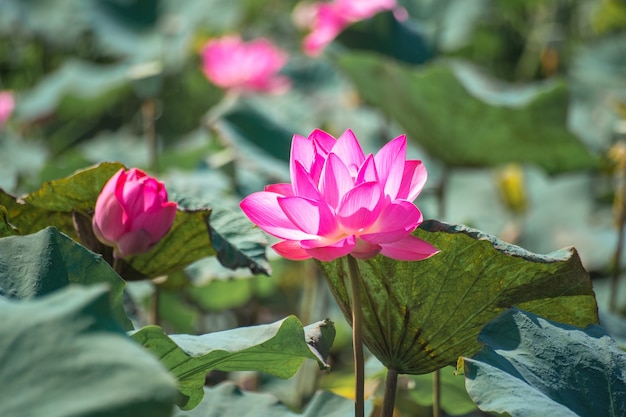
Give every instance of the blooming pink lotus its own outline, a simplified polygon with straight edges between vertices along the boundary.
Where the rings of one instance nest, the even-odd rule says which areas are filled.
[[[263,38],[259,38],[246,43],[238,36],[226,36],[221,38],[209,40],[202,50],[203,72],[210,81],[220,87],[240,92],[248,92],[253,91],[257,92],[278,93],[286,92],[290,85],[290,80],[286,77],[277,74],[288,61],[288,55],[276,47],[270,40]]]
[[[245,214],[264,231],[282,240],[272,246],[275,251],[288,259],[299,260],[312,258],[327,262],[347,254],[364,259],[380,254],[399,260],[421,260],[436,253],[438,249],[410,234],[422,221],[422,214],[413,203],[425,184],[427,174],[421,160],[406,160],[406,137],[402,135],[389,142],[375,155],[365,155],[353,132],[348,130],[337,139],[320,130],[315,130],[307,138],[299,135],[293,137],[290,162],[291,184],[275,184],[267,186],[264,191],[251,194],[242,201],[240,205]]]
[[[369,18],[380,12],[397,8],[396,0],[336,0],[332,2],[322,2],[302,5],[298,7],[294,13],[294,17],[299,24],[312,30],[310,34],[306,36],[303,42],[303,51],[309,55],[314,56],[319,55],[327,45],[333,41],[344,29],[353,23]]]
[[[162,183],[138,169],[134,168],[127,171],[121,169],[106,183],[97,200],[92,224],[94,232],[99,241],[106,245],[114,248],[114,257],[119,258],[140,254],[149,250],[163,237],[167,234],[173,223],[177,209],[177,203],[168,201],[167,191]]]
[[[0,127],[8,120],[12,113],[14,109],[15,104],[15,100],[12,92],[8,91],[0,91]]]

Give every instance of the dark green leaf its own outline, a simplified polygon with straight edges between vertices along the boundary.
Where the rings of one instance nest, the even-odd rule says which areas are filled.
[[[450,166],[473,167],[492,166],[508,162],[525,162],[537,164],[550,173],[555,173],[597,167],[597,162],[576,137],[567,130],[566,123],[568,99],[568,90],[563,81],[527,89],[504,89],[495,82],[481,78],[461,64],[454,65],[439,63],[413,69],[372,54],[353,53],[341,55],[336,62],[353,82],[366,101],[379,108],[403,127],[411,139],[416,141],[430,153]],[[484,100],[478,98],[469,91],[480,91]]]
[[[246,266],[253,274],[271,275],[271,268],[265,256],[265,249],[267,241],[263,232],[253,226],[248,219],[239,212],[232,211],[224,209],[220,209],[213,212],[210,218],[209,229],[212,245],[217,252],[217,258],[223,266],[233,269]]]
[[[8,220],[8,213],[6,207],[0,205],[0,237],[10,236],[17,234],[17,230]]]
[[[350,48],[360,50],[374,51],[410,64],[421,64],[432,58],[435,53],[427,43],[425,36],[418,31],[416,25],[411,25],[410,21],[401,22],[396,19],[393,12],[384,12],[364,21],[357,22],[348,28],[337,37],[337,41]]]
[[[231,140],[237,143],[243,142],[254,146],[274,158],[287,162],[289,158],[293,133],[287,130],[264,114],[257,110],[249,104],[245,103],[240,103],[223,114],[219,121],[218,126],[221,132]]]
[[[324,367],[329,367],[321,358],[334,339],[334,325],[327,321],[306,328],[306,332],[297,318],[290,316],[283,320],[272,324],[240,328],[197,336],[185,335],[165,335],[158,326],[148,326],[133,334],[133,338],[159,358],[164,365],[178,380],[180,391],[187,397],[182,405],[182,409],[190,409],[198,405],[202,398],[206,373],[212,370],[230,371],[251,370],[269,373],[282,378],[291,378],[306,358],[315,359]]]
[[[266,417],[349,417],[354,415],[354,402],[326,391],[317,392],[302,413],[295,413],[291,411],[275,397],[270,394],[247,392],[243,391],[232,383],[228,382],[212,388],[204,388],[204,397],[201,404],[192,411],[176,411],[174,417],[222,417],[226,416],[249,417],[261,416]],[[366,416],[372,415],[373,403],[369,400],[366,404]]]
[[[479,335],[479,340],[486,346],[473,358],[462,358],[468,392],[482,410],[509,414],[514,417],[577,417],[598,416],[617,417],[626,415],[626,355],[600,326],[591,325],[583,329],[553,321],[513,308],[486,325]]]
[[[101,257],[86,249],[53,227],[49,227],[34,234],[22,236],[12,236],[0,239],[0,288],[2,295],[12,298],[27,299],[44,296],[72,284],[91,285],[98,283],[106,283],[110,290],[112,309],[117,321],[127,330],[134,328],[125,313],[123,302],[123,294],[125,283]]]
[[[0,229],[1,237],[9,236],[15,234],[31,234],[43,229],[48,226],[53,225],[74,238],[77,235],[73,229],[73,223],[71,214],[55,211],[51,211],[30,205],[0,189],[0,206],[3,206],[7,211],[7,220],[16,229],[11,230],[7,229]]]
[[[4,381],[0,396],[0,416],[88,417],[125,417],[144,416],[169,417],[177,394],[174,380],[153,357],[126,336],[111,313],[108,302],[109,296],[104,286],[88,287],[71,287],[39,299],[27,301],[10,300],[0,297],[0,363],[0,380]]]
[[[69,177],[48,182],[43,185],[41,189],[26,196],[22,201],[27,205],[51,211],[65,212],[70,213],[75,210],[85,212],[92,211],[95,206],[96,201],[105,183],[118,171],[124,167],[122,164],[106,162],[93,167],[88,168],[78,171]]]
[[[551,318],[581,326],[597,322],[597,308],[589,277],[573,247],[545,255],[537,255],[464,226],[454,226],[427,220],[416,230],[415,235],[431,243],[442,251],[431,258],[417,262],[397,261],[380,255],[368,260],[359,260],[364,314],[364,340],[367,347],[387,368],[397,369],[400,373],[423,374],[456,363],[457,357],[472,355],[481,348],[476,338],[481,328],[507,308],[517,306]],[[347,263],[344,257],[329,263],[319,263],[347,320],[351,322],[351,310]]]
[[[204,209],[191,211],[179,209],[172,227],[168,233],[156,246],[146,253],[129,258],[128,263],[131,267],[145,277],[151,278],[161,275],[165,275],[185,267],[193,262],[202,258],[215,255],[216,252],[212,245],[207,228],[211,209]]]
[[[67,59],[59,69],[46,77],[30,91],[25,92],[21,98],[20,107],[20,115],[23,119],[32,120],[49,115],[55,111],[65,97],[69,97],[78,102],[75,108],[83,112],[83,117],[88,115],[94,116],[99,115],[113,104],[119,97],[118,91],[130,82],[128,75],[129,67],[128,63],[102,65],[76,59]]]

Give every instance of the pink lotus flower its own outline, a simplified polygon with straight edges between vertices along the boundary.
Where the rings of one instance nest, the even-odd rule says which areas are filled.
[[[385,10],[394,10],[397,6],[396,0],[336,0],[332,2],[327,2],[307,4],[297,7],[294,13],[294,18],[299,25],[312,30],[310,34],[306,36],[303,42],[303,51],[309,55],[318,56],[324,49],[329,44],[347,27],[355,22],[369,18]]]
[[[210,40],[204,47],[202,51],[203,71],[207,78],[216,85],[222,88],[234,90],[238,92],[245,92],[254,91],[258,92],[279,93],[285,92],[290,87],[290,80],[286,77],[277,74],[284,66],[288,59],[288,55],[273,45],[268,39],[261,38],[244,43],[239,36],[226,36],[221,38]]]
[[[290,166],[292,184],[270,184],[264,191],[251,194],[242,201],[240,205],[245,214],[261,229],[282,240],[272,247],[277,253],[289,259],[298,260],[313,258],[323,261],[329,261],[345,255],[365,259],[380,254],[399,260],[421,260],[436,253],[438,249],[410,234],[422,221],[421,211],[412,203],[425,185],[427,174],[421,160],[406,160],[406,137],[402,135],[389,142],[375,155],[365,155],[353,132],[348,130],[336,140],[326,132],[315,130],[307,138],[295,134],[292,144]]]
[[[14,97],[12,92],[8,91],[0,91],[0,126],[4,125],[4,123],[8,120],[12,113],[14,109],[15,103]]]
[[[162,183],[138,169],[134,168],[127,171],[121,169],[106,183],[97,200],[92,224],[94,232],[99,241],[106,245],[114,248],[114,257],[120,258],[143,253],[149,250],[163,237],[167,234],[173,223],[177,209],[177,203],[168,201],[167,191]]]

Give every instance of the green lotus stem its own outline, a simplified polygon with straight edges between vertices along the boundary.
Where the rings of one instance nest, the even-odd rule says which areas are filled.
[[[393,417],[393,413],[395,404],[395,400],[397,388],[398,375],[398,371],[394,369],[388,369],[387,373],[382,413],[382,417]]]
[[[360,289],[361,278],[357,260],[348,254],[347,259],[349,271],[352,294],[352,318],[353,340],[354,363],[355,371],[355,417],[364,417],[365,414],[364,409],[364,363],[363,340],[362,328],[363,316]]]
[[[626,169],[623,169],[621,173],[620,182],[621,188],[617,190],[615,199],[618,201],[617,211],[618,239],[615,252],[612,259],[611,290],[609,304],[610,312],[617,313],[619,309],[617,300],[619,291],[619,279],[621,271],[621,261],[624,248],[624,231],[626,227]]]
[[[111,265],[113,269],[117,274],[121,276],[122,264],[119,260],[119,259],[114,257],[112,265]]]
[[[151,170],[158,171],[158,145],[155,125],[156,113],[156,106],[155,101],[151,99],[147,99],[142,103],[141,110],[143,125],[143,132],[148,144],[149,160],[149,166]]]
[[[438,368],[433,374],[433,412],[432,417],[441,417],[441,376],[440,371]]]

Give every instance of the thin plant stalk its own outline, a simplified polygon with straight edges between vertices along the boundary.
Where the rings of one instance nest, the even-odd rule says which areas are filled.
[[[151,301],[149,316],[149,323],[155,325],[160,325],[160,316],[159,312],[160,306],[160,288],[158,284],[152,283],[154,291]]]
[[[441,417],[441,374],[438,368],[433,374],[433,417]]]
[[[446,213],[446,194],[449,183],[450,168],[445,164],[437,192],[438,206],[438,214],[441,219],[445,219]],[[433,417],[440,417],[440,403],[441,389],[440,370],[436,370],[433,375]]]
[[[622,253],[624,249],[624,234],[626,223],[626,166],[620,171],[620,184],[621,188],[617,191],[616,201],[618,233],[618,239],[616,249],[613,257],[613,261],[611,279],[611,292],[609,304],[610,310],[614,313],[616,313],[618,309],[617,296],[619,292],[619,279],[621,271],[621,265]]]
[[[361,278],[357,260],[348,254],[347,259],[349,271],[352,294],[352,318],[353,340],[354,363],[355,371],[355,417],[365,417],[364,406],[364,362],[363,339],[363,333],[362,329],[363,317],[360,288]]]
[[[388,369],[387,372],[382,412],[382,417],[393,417],[393,413],[395,405],[395,401],[397,389],[398,375],[398,371],[394,369]]]
[[[155,125],[156,113],[156,105],[154,99],[147,99],[142,103],[141,110],[143,125],[143,129],[144,135],[147,141],[149,154],[149,166],[151,170],[158,171],[158,145]]]

